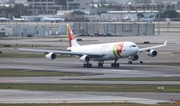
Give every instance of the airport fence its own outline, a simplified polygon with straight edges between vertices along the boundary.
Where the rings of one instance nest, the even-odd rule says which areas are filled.
[[[91,33],[89,34],[97,33],[101,33],[99,34],[106,33],[115,33],[122,36],[131,35],[137,35],[135,36],[142,35],[154,35],[155,33],[155,25],[151,23],[89,23],[85,22],[87,23],[74,23],[73,25],[73,29],[75,34],[84,33]]]

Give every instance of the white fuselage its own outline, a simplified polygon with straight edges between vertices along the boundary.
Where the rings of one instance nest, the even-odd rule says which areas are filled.
[[[94,57],[90,60],[94,61],[98,61],[111,60],[121,58],[127,58],[127,57],[136,55],[139,51],[139,49],[135,43],[131,42],[117,42],[115,43],[110,43],[100,44],[88,45],[75,47],[71,47],[71,51],[74,52],[78,52],[82,51],[80,52],[94,53],[98,53],[103,55],[105,56],[99,57]]]
[[[51,21],[55,22],[60,21],[64,21],[64,19],[62,18],[54,18],[44,17],[40,20],[43,21]]]
[[[17,21],[28,21],[26,19],[22,18],[15,18],[12,20]]]
[[[3,21],[7,21],[10,20],[4,17],[0,17],[0,21],[3,22]]]

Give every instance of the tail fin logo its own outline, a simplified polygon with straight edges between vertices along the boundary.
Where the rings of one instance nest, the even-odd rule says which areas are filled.
[[[68,33],[69,40],[74,40],[75,38],[70,26],[71,25],[67,25]]]
[[[71,48],[72,44],[72,40],[76,39],[75,38],[75,37],[70,26],[70,25],[67,24],[67,31],[69,39],[69,44]]]

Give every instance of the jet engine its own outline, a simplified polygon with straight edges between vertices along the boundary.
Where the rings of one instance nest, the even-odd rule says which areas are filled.
[[[90,61],[90,57],[86,55],[84,55],[79,58],[79,59],[84,62],[86,62]]]
[[[56,58],[56,54],[52,53],[48,53],[45,57],[48,59],[54,60]]]
[[[153,50],[151,50],[147,52],[147,55],[153,57],[157,56],[157,51]]]
[[[139,56],[137,55],[133,55],[135,56],[129,56],[128,59],[134,61],[138,60],[139,58]]]

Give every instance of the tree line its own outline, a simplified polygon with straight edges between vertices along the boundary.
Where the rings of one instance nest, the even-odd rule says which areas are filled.
[[[167,4],[166,6],[162,4],[155,5],[151,5],[147,4],[148,5],[142,5],[142,10],[158,10],[159,12],[156,16],[156,18],[179,18],[180,16],[180,15],[175,9],[174,11],[175,5],[173,4]],[[97,7],[108,8],[106,9],[117,11],[123,11],[124,7],[123,9],[122,5],[114,5],[112,4],[106,5],[103,3],[99,4],[98,3]],[[129,5],[128,8],[130,10],[137,10],[136,8],[131,5]],[[144,17],[143,13],[138,13],[137,16],[138,18],[142,18]],[[92,7],[93,8],[95,8],[93,4]]]
[[[52,6],[47,8],[48,7],[42,6],[38,6],[34,5],[25,6],[22,4],[15,4],[14,6],[4,7],[0,8],[0,17],[4,17],[11,18],[12,16],[19,17],[26,15],[31,15],[48,14],[56,14],[59,8],[57,8]],[[153,5],[143,5],[142,8],[144,10],[150,10],[148,9],[153,8],[153,10],[159,10],[159,12],[156,16],[156,18],[178,18],[180,17],[179,13],[175,10],[174,11],[175,5],[173,4],[168,4],[165,11],[163,11],[164,7],[164,5],[162,4],[160,4],[155,6]],[[102,3],[97,5],[99,6],[97,7],[101,7],[109,9],[107,10],[111,10],[118,11],[122,10],[124,9],[120,6],[122,5],[111,5],[113,4],[105,5],[102,0]],[[86,14],[80,11],[74,11],[73,14],[79,14],[83,15]],[[137,16],[140,17],[144,17],[143,14],[144,13],[138,13]],[[135,10],[135,8],[130,5],[129,4],[129,9],[131,10]],[[92,7],[93,8],[95,8],[93,4]],[[99,13],[98,13],[99,15],[101,14]]]
[[[0,8],[0,17],[4,17],[11,18],[12,16],[19,17],[23,16],[24,15],[32,15],[47,14],[53,14],[57,13],[58,9],[58,8],[52,6],[47,8],[44,6],[38,6],[34,5],[33,7],[33,5],[25,6],[22,4],[14,4],[16,5],[12,6],[11,5],[7,7],[4,7]]]

